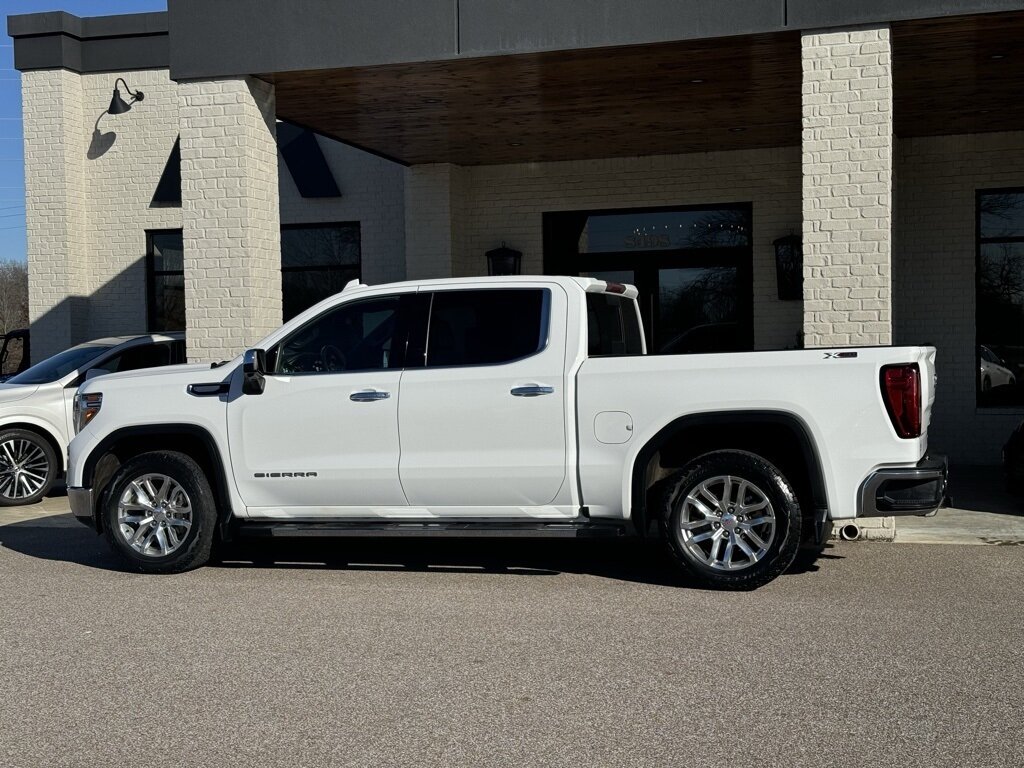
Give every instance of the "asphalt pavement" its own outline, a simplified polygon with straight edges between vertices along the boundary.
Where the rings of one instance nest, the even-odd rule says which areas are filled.
[[[217,565],[179,576],[152,577],[122,572],[101,539],[63,513],[35,516],[0,513],[0,766],[684,766],[1024,766],[1024,624],[1021,606],[1024,547],[841,543],[754,593],[718,593],[696,589],[676,576],[664,559],[631,542],[328,541],[235,547]]]

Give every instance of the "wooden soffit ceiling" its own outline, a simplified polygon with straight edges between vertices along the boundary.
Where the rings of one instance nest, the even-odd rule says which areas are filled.
[[[892,26],[895,100],[894,116],[896,133],[901,136],[920,136],[999,131],[1024,130],[1024,13],[1019,12],[901,22]]]
[[[359,68],[265,74],[260,77],[275,83],[278,117],[408,164],[446,162],[467,165],[651,155],[794,145],[800,142],[800,42],[798,33],[784,33],[618,48],[590,49]]]

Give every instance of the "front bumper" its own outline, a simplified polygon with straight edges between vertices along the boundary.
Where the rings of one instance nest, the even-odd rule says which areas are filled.
[[[92,528],[97,528],[96,523],[94,501],[92,488],[76,487],[68,487],[68,497],[72,513],[80,522]]]
[[[907,515],[912,516],[929,516],[934,514],[946,501],[948,484],[948,459],[943,456],[926,457],[914,467],[889,467],[877,470],[868,476],[861,486],[858,501],[858,517],[873,517]]]

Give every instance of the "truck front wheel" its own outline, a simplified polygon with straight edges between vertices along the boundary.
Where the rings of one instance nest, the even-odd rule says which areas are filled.
[[[217,520],[215,501],[208,481],[199,465],[186,454],[168,451],[142,454],[124,464],[111,482],[103,499],[104,528],[109,542],[130,568],[151,573],[177,573],[201,566],[209,561]]]
[[[752,589],[769,582],[786,570],[795,558],[800,542],[801,510],[792,486],[773,465],[761,457],[746,451],[714,451],[697,458],[667,481],[663,492],[660,517],[663,536],[674,559],[703,586],[722,589]]]

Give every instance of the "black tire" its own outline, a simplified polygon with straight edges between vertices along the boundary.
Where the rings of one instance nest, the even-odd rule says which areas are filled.
[[[182,572],[200,567],[209,561],[216,529],[217,515],[215,500],[209,483],[201,467],[187,454],[168,451],[161,451],[142,454],[125,463],[115,475],[103,497],[101,510],[105,534],[111,546],[129,568],[140,572],[161,574]],[[118,521],[119,502],[129,485],[148,474],[164,475],[179,485],[185,492],[191,508],[191,526],[176,548],[165,555],[144,554],[134,549],[126,538]]]
[[[769,582],[784,572],[793,562],[801,543],[801,509],[793,488],[777,468],[760,456],[742,451],[729,450],[709,453],[697,458],[666,481],[661,497],[660,516],[663,538],[674,561],[702,586],[718,589],[739,590],[754,589]],[[693,550],[698,543],[703,553],[703,543],[692,540],[709,532],[711,542],[720,539],[728,544],[731,535],[750,549],[755,549],[750,534],[739,528],[731,534],[724,528],[749,524],[736,522],[745,518],[732,513],[739,507],[731,506],[721,516],[722,523],[707,522],[707,528],[691,530],[689,544],[685,543],[682,527],[686,497],[699,489],[703,483],[726,477],[738,478],[753,487],[748,493],[758,492],[767,501],[774,516],[774,527],[771,540],[765,543],[765,551],[756,561],[741,553],[742,560],[736,562],[737,570],[725,570],[700,560]],[[705,559],[717,561],[715,546],[722,547],[720,542],[709,544]],[[762,526],[754,531],[759,538],[767,533]],[[701,497],[702,502],[710,508],[711,504]],[[730,493],[738,494],[738,486]],[[738,545],[732,550],[734,558]]]
[[[10,443],[14,446],[14,450],[29,449],[40,452],[45,462],[45,478],[41,486],[35,491],[23,496],[13,496],[15,477],[9,472],[10,460],[7,451],[0,448],[0,486],[0,507],[7,507],[33,504],[39,502],[51,489],[59,473],[57,456],[50,442],[35,432],[21,429],[8,429],[0,432],[0,446]]]

